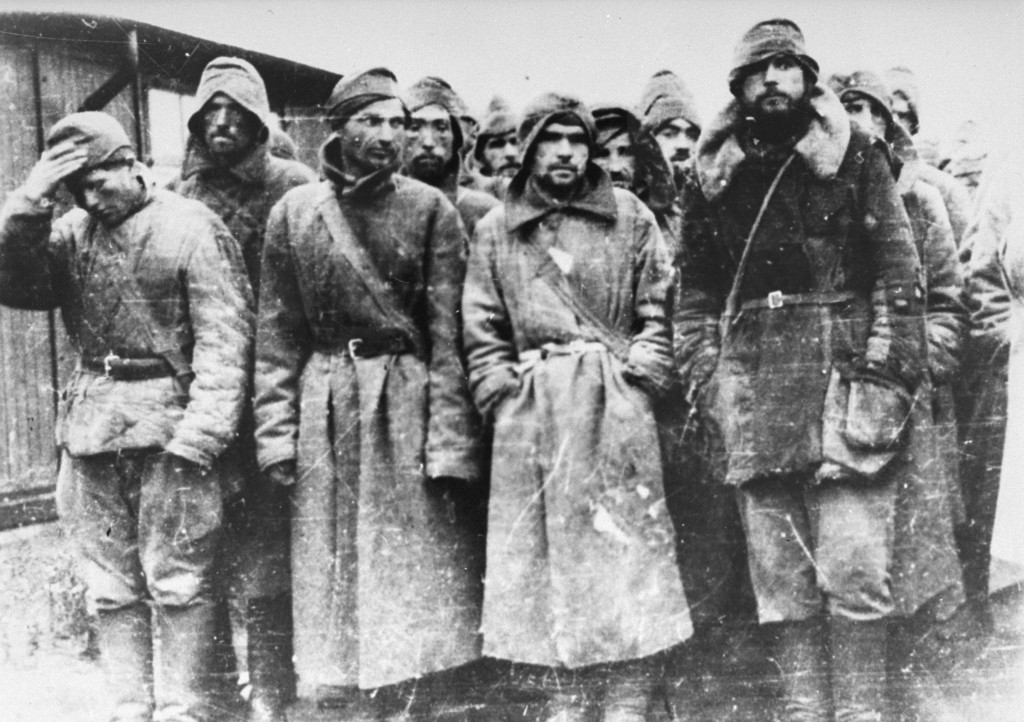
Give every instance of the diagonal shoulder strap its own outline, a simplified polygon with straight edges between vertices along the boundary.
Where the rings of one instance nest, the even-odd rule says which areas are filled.
[[[751,249],[769,203],[777,188],[784,173],[797,155],[794,150],[780,167],[766,193],[745,242],[744,248],[725,304],[725,308],[720,320],[720,343],[724,343],[738,314],[740,289],[748,266]]]
[[[623,363],[627,362],[630,342],[602,316],[591,308],[572,286],[566,276],[547,253],[520,232],[520,244],[536,264],[536,274],[546,282],[554,293],[574,312],[581,324],[603,344]]]
[[[368,253],[357,241],[354,231],[344,216],[336,200],[332,197],[323,201],[320,205],[320,210],[328,230],[344,258],[356,272],[356,275],[388,322],[408,335],[410,341],[415,344],[420,344],[420,333],[403,309],[399,297],[384,278]]]

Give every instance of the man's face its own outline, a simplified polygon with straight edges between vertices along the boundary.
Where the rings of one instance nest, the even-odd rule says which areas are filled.
[[[698,127],[681,118],[677,118],[664,124],[655,134],[655,138],[666,161],[677,176],[680,172],[683,166],[695,148],[700,132]]]
[[[604,144],[596,147],[594,161],[610,175],[613,185],[631,191],[636,172],[636,161],[633,141],[628,132],[623,131],[614,136]]]
[[[363,108],[341,125],[335,129],[340,141],[345,170],[358,178],[395,164],[404,145],[406,129],[405,110],[400,100],[392,98],[375,102]]]
[[[232,165],[246,156],[256,144],[260,128],[260,124],[257,118],[224,94],[217,94],[203,106],[204,141],[212,157],[219,165]]]
[[[110,227],[118,225],[134,210],[140,199],[142,187],[138,178],[132,171],[132,163],[125,162],[110,166],[101,166],[88,171],[82,176],[68,183],[69,189],[80,206],[105,226]]]
[[[843,98],[843,104],[853,124],[865,132],[876,135],[880,138],[885,139],[888,126],[888,121],[876,102],[862,95],[849,93]]]
[[[511,178],[518,172],[520,165],[518,158],[519,149],[516,134],[514,130],[503,134],[488,136],[484,145],[483,154],[483,159],[487,175]]]
[[[892,94],[892,112],[895,120],[901,124],[907,132],[913,135],[917,132],[918,124],[918,118],[909,101],[902,93],[897,92]]]
[[[444,176],[446,170],[453,157],[454,134],[450,116],[446,110],[437,105],[428,105],[412,113],[406,133],[405,146],[405,160],[408,171],[411,176],[428,184],[437,185]]]
[[[807,92],[803,68],[791,56],[781,55],[769,59],[756,68],[744,78],[742,85],[742,98],[745,106],[758,120],[780,120],[792,116]]]
[[[573,124],[552,123],[539,132],[533,153],[531,174],[542,187],[556,195],[566,195],[576,188],[582,179],[589,157],[588,135],[582,126]]]

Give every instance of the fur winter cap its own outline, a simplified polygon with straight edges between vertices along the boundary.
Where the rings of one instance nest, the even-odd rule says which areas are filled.
[[[87,159],[78,174],[103,164],[122,149],[132,150],[131,143],[126,132],[118,121],[107,113],[96,111],[69,114],[50,128],[45,140],[46,148],[49,149],[66,141],[72,141],[87,149]]]
[[[777,18],[758,23],[748,30],[735,48],[733,60],[733,68],[729,75],[729,87],[734,96],[738,95],[743,80],[748,74],[752,66],[756,66],[777,56],[784,55],[794,58],[816,81],[819,71],[818,63],[806,53],[805,42],[802,32],[796,23],[787,19]]]
[[[201,138],[203,134],[203,108],[218,93],[225,95],[258,119],[262,127],[258,139],[260,143],[266,142],[268,136],[267,123],[270,112],[268,97],[264,81],[253,65],[244,59],[231,57],[219,57],[209,62],[203,72],[196,97],[197,104],[195,112],[190,116],[187,125],[192,135]]]
[[[699,128],[702,124],[695,101],[690,91],[678,76],[670,70],[663,70],[654,74],[645,87],[637,109],[637,115],[641,120],[643,128],[655,134],[662,126],[671,121],[680,118]]]

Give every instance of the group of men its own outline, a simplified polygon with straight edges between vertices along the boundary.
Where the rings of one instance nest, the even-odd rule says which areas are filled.
[[[966,599],[957,535],[966,513],[955,458],[939,452],[956,438],[953,389],[967,317],[958,258],[958,194],[921,163],[880,78],[863,71],[824,82],[796,24],[779,18],[754,25],[736,47],[728,107],[704,126],[683,83],[667,70],[652,77],[638,105],[587,106],[571,94],[545,93],[516,116],[499,100],[478,123],[446,81],[429,76],[402,92],[393,73],[380,67],[342,78],[322,107],[330,135],[320,150],[319,172],[269,153],[270,107],[259,73],[243,59],[217,58],[203,72],[182,171],[167,190],[154,187],[121,126],[101,112],[71,114],[49,129],[43,156],[0,214],[0,302],[27,309],[60,309],[80,360],[61,402],[59,508],[82,552],[85,581],[98,615],[100,647],[117,700],[112,721],[219,719],[206,688],[218,645],[232,635],[251,684],[247,719],[279,722],[296,694],[322,702],[367,689],[352,713],[375,719],[430,718],[432,701],[471,687],[482,658],[512,662],[506,683],[529,679],[542,696],[519,714],[547,721],[685,719],[698,705],[664,690],[712,660],[747,597],[772,633],[768,652],[781,675],[780,719],[854,721],[916,715],[912,700],[891,700],[885,676],[915,674],[915,623],[939,624],[957,614]],[[62,183],[79,207],[54,220],[54,196]]]

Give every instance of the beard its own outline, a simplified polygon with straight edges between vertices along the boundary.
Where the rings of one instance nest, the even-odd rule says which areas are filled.
[[[410,160],[409,165],[409,174],[414,178],[430,185],[439,185],[446,175],[448,165],[443,158],[433,155],[417,155]]]
[[[757,138],[769,142],[781,142],[793,137],[801,135],[811,116],[811,106],[809,97],[805,95],[797,99],[778,92],[769,92],[758,97],[751,107],[747,107],[747,115],[752,121],[752,132]]]

